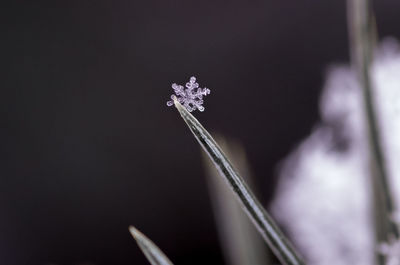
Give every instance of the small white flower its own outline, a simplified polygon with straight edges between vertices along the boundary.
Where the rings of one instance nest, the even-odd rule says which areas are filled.
[[[172,87],[175,93],[175,94],[171,95],[172,100],[167,102],[167,106],[171,106],[175,103],[173,102],[174,98],[180,103],[185,106],[188,111],[191,112],[197,109],[202,112],[205,108],[202,106],[203,102],[203,96],[210,94],[210,89],[206,88],[199,88],[199,84],[196,83],[196,79],[193,75],[188,83],[186,83],[186,89],[182,86],[175,83],[172,84]]]

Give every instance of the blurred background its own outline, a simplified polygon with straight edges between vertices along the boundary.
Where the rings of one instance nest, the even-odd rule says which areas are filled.
[[[194,114],[207,129],[235,139],[244,145],[261,199],[267,207],[274,194],[278,164],[302,138],[309,134],[319,120],[318,101],[327,67],[332,63],[349,62],[349,56],[345,1],[277,1],[171,1],[151,0],[147,1],[18,1],[2,8],[1,58],[3,71],[0,93],[0,156],[0,263],[7,265],[30,264],[113,265],[148,264],[128,232],[128,225],[135,225],[161,247],[176,264],[224,264],[216,229],[199,146],[174,108],[167,108],[166,103],[172,93],[171,83],[183,84],[194,74],[202,87],[207,86],[212,91],[205,101],[206,112]],[[399,18],[400,2],[396,0],[380,0],[374,4],[379,34],[400,37]]]

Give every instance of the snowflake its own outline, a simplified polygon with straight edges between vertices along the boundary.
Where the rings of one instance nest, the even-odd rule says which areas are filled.
[[[185,106],[188,111],[191,112],[197,109],[202,112],[205,108],[202,106],[203,102],[203,96],[210,94],[210,89],[206,88],[199,88],[199,84],[196,83],[196,79],[193,75],[188,83],[186,83],[186,89],[182,86],[175,83],[172,84],[172,87],[175,93],[175,94],[171,95],[172,100],[167,102],[168,107],[174,105],[174,97],[180,103]]]

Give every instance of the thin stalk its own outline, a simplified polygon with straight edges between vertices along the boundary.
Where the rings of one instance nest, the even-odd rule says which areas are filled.
[[[370,0],[348,0],[348,12],[352,59],[354,68],[357,72],[359,81],[362,89],[365,117],[368,134],[369,145],[372,170],[371,176],[372,180],[374,200],[375,232],[376,241],[377,245],[383,242],[388,241],[391,235],[399,238],[399,231],[397,225],[393,222],[392,217],[395,210],[395,205],[392,198],[381,140],[373,93],[374,91],[370,73],[376,34],[373,12]],[[384,264],[385,261],[383,256],[379,255],[378,260],[379,264]]]
[[[214,165],[208,158],[204,151],[202,153],[203,161],[206,172],[211,199],[222,248],[227,264],[234,265],[252,264],[253,265],[270,265],[270,251],[266,249],[264,241],[243,210],[241,206],[225,182],[220,176]],[[243,146],[234,140],[220,136],[214,134],[214,137],[234,164],[235,164],[237,169],[245,179],[251,189],[257,194],[256,188],[253,184],[251,172]]]
[[[136,241],[138,245],[148,260],[152,265],[173,265],[173,264],[163,252],[149,239],[142,233],[134,227],[130,225],[129,230],[129,231]]]
[[[191,115],[175,98],[174,103],[180,114],[201,146],[213,162],[220,174],[234,193],[241,204],[244,210],[250,218],[263,238],[283,265],[303,265],[305,263],[296,252],[292,246],[266,211],[250,190],[242,178],[233,167],[229,160],[215,141],[193,115]]]

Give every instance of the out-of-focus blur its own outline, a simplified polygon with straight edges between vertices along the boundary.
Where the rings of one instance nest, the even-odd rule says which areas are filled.
[[[374,231],[371,200],[372,196],[369,180],[370,164],[368,153],[366,126],[364,122],[361,89],[357,82],[355,72],[347,65],[335,65],[330,71],[322,94],[321,105],[322,121],[314,130],[283,163],[276,198],[272,208],[275,215],[289,230],[295,241],[310,261],[309,264],[327,265],[332,264],[355,264],[363,265],[374,264]],[[372,67],[372,79],[375,85],[374,96],[383,141],[383,150],[385,154],[390,186],[396,205],[400,204],[400,170],[398,162],[400,158],[400,143],[398,137],[400,130],[400,47],[397,40],[388,37],[377,47],[375,61]],[[398,264],[398,262],[386,264]]]
[[[276,166],[319,123],[318,101],[328,67],[333,63],[347,63],[349,59],[345,1],[191,1],[63,1],[20,2],[3,7],[1,49],[2,74],[0,96],[1,145],[0,152],[0,264],[15,265],[26,264],[123,265],[148,263],[127,230],[133,224],[155,242],[175,264],[223,264],[198,145],[174,108],[165,106],[172,92],[171,83],[184,83],[194,74],[201,86],[209,87],[213,93],[205,100],[206,111],[193,113],[206,128],[237,139],[245,146],[258,190],[263,194],[261,199],[267,206],[272,197],[277,178]],[[374,4],[379,35],[399,37],[400,1],[383,0]]]

